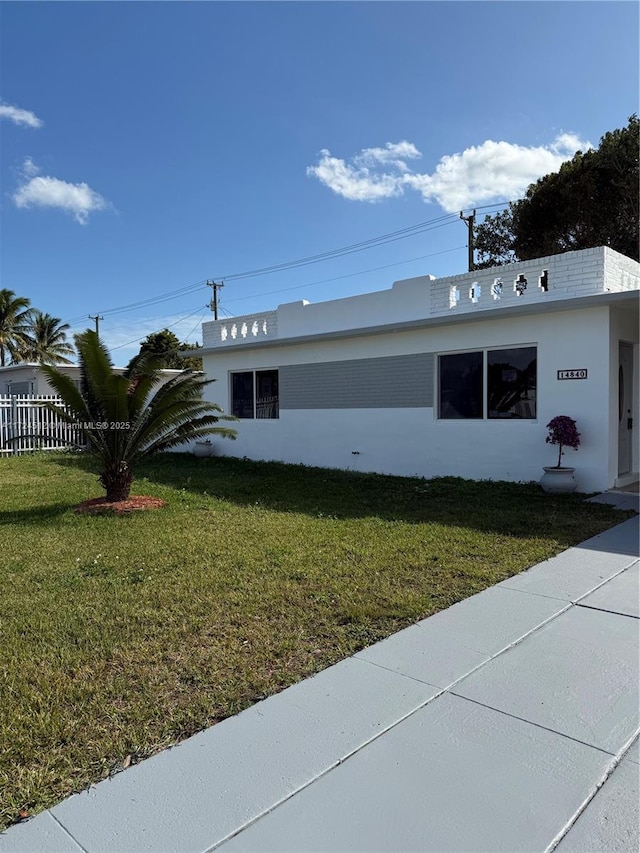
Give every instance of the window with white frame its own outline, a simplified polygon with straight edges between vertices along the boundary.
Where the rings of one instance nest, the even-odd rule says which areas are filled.
[[[439,398],[438,405],[438,417],[445,420],[458,419],[535,419],[537,395],[537,346],[523,346],[497,349],[487,349],[439,355],[438,361]]]
[[[272,369],[268,370],[254,370],[231,373],[231,408],[233,416],[243,419],[279,419],[279,402],[278,369]]]

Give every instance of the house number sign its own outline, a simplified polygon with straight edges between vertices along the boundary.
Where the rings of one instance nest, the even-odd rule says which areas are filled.
[[[574,369],[570,370],[557,370],[557,380],[582,379],[588,379],[588,373],[587,369]]]

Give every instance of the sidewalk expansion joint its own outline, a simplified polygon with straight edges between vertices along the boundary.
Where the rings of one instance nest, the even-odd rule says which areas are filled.
[[[518,720],[522,722],[584,746],[609,756],[615,759],[615,754],[607,750],[552,728],[508,712],[453,691],[448,691],[452,695],[463,700],[493,711],[507,717]],[[635,739],[636,733],[632,739]],[[625,748],[630,745],[631,741]]]
[[[559,611],[538,624],[522,635],[492,654],[484,650],[470,646],[466,647],[479,654],[487,654],[486,659],[454,680],[444,687],[397,670],[359,656],[358,652],[351,658],[361,662],[366,663],[416,682],[437,688],[440,692],[429,700],[425,705],[443,693],[449,691],[465,679],[503,654],[514,648],[530,636],[547,625],[552,621],[567,612],[574,606],[572,602],[565,602],[565,606]],[[457,645],[465,645],[459,641]],[[415,623],[418,628],[421,624]],[[452,635],[452,641],[456,642]]]
[[[569,602],[575,604],[599,589],[603,586],[628,570],[638,563],[638,557],[634,556],[629,563],[608,577],[603,579],[597,584],[574,600],[567,599],[558,595],[550,595],[523,589],[516,586],[510,586],[509,581],[518,577],[536,567],[535,565],[529,569],[514,575],[497,585],[510,590],[545,598]],[[552,557],[546,562],[550,562],[556,558]]]
[[[569,832],[587,808],[621,763],[630,749],[633,743],[640,733],[639,728],[622,749],[615,757],[590,795],[586,797],[584,801],[565,825],[547,848],[545,853],[552,853],[558,846],[562,840]]]
[[[605,612],[610,614],[627,618],[634,619],[637,621],[640,617],[636,616],[633,614],[625,613],[607,608],[603,607],[598,607],[587,604],[583,604],[578,602],[573,605],[581,608],[593,610],[601,612]]]
[[[51,810],[48,810],[49,815],[53,820],[59,827],[65,835],[69,837],[76,846],[84,853],[90,853],[72,834],[57,817],[53,814]]]
[[[573,605],[581,601],[586,597],[599,589],[606,584],[623,574],[639,562],[638,557],[634,556],[631,560],[631,562],[626,565],[621,569],[602,581],[598,584],[572,601]]]
[[[323,777],[327,775],[401,723],[445,693],[445,690],[440,690],[437,694],[372,736],[371,738],[337,760],[294,790],[255,816],[203,851],[203,853],[210,853],[251,826],[256,823]],[[359,661],[363,663],[372,663],[367,661]],[[411,679],[418,682],[418,679]]]
[[[439,689],[437,693],[411,711],[392,723],[365,742],[338,760],[290,793],[205,850],[204,853],[210,853],[254,824],[311,785],[334,770],[400,724],[448,692],[467,701],[474,701],[453,692],[452,688],[497,657],[518,645],[528,637],[575,606],[570,602],[566,602],[566,606],[557,613],[537,625],[512,643],[506,646],[443,688],[433,684],[382,665],[357,656],[359,653],[348,658],[394,673],[417,683],[424,684]],[[596,747],[590,747],[608,755],[609,753]],[[484,706],[500,713],[504,713],[488,706]],[[526,720],[522,721],[526,723],[537,725]],[[569,737],[558,732],[559,736]],[[483,705],[477,701],[475,704]]]

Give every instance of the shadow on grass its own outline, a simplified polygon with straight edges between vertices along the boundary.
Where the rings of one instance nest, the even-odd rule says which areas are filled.
[[[441,477],[430,480],[309,467],[275,462],[263,462],[227,457],[199,458],[183,453],[165,453],[145,462],[137,468],[132,494],[144,494],[142,479],[192,494],[217,499],[244,507],[260,507],[280,512],[302,513],[313,517],[336,519],[376,518],[415,524],[436,523],[525,538],[554,538],[562,545],[575,544],[630,516],[601,504],[585,504],[584,495],[548,495],[535,483],[514,483],[502,481],[476,481],[453,477]],[[89,457],[65,454],[57,457],[55,463],[95,473],[96,469]]]
[[[371,517],[408,523],[437,523],[526,538],[560,536],[563,542],[572,543],[587,538],[611,524],[624,520],[625,514],[593,504],[585,504],[583,495],[555,496],[543,493],[538,484],[467,480],[455,477],[441,477],[430,480],[317,468],[273,462],[260,462],[223,457],[204,459],[174,452],[157,457],[141,466],[137,476],[198,495],[203,494],[242,506],[259,506],[281,512],[302,513],[316,517],[347,519]]]
[[[75,504],[71,503],[58,503],[20,510],[0,511],[0,526],[7,524],[24,524],[29,525],[42,522],[56,518],[72,509]]]

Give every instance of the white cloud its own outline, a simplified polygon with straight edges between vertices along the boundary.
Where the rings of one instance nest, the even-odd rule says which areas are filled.
[[[0,101],[0,118],[4,118],[8,119],[17,125],[24,125],[33,128],[39,128],[43,126],[43,122],[32,112]]]
[[[404,192],[398,176],[409,171],[406,160],[420,158],[421,154],[413,144],[406,141],[395,143],[387,142],[383,148],[366,148],[354,157],[351,164],[334,157],[325,149],[320,152],[320,160],[317,166],[307,167],[307,174],[314,176],[339,195],[352,200],[373,201],[400,195]],[[394,168],[395,173],[374,171],[381,165]]]
[[[24,182],[13,195],[13,199],[16,206],[21,208],[40,207],[58,208],[72,214],[77,222],[81,224],[86,224],[90,213],[105,209],[110,204],[101,195],[93,190],[85,183],[74,184],[49,176],[40,176],[38,167],[28,156],[23,163],[22,172]]]
[[[21,172],[24,177],[29,178],[33,177],[39,173],[40,169],[34,162],[31,157],[27,157],[24,161],[22,167]]]
[[[307,167],[307,174],[315,177],[337,194],[349,199],[371,202],[402,195],[407,188],[420,192],[425,202],[436,202],[448,212],[495,200],[511,200],[521,196],[530,183],[547,174],[555,171],[578,150],[585,150],[592,147],[590,143],[579,139],[575,134],[562,133],[547,145],[526,147],[502,141],[498,142],[488,140],[478,146],[473,146],[460,153],[443,156],[431,174],[412,171],[406,161],[422,157],[420,151],[411,142],[388,143],[382,148],[365,148],[349,162],[332,156],[328,150],[321,151],[318,165]]]
[[[403,170],[407,169],[404,159],[416,159],[422,156],[413,143],[404,141],[397,143],[393,143],[387,142],[383,148],[371,148],[365,149],[353,159],[357,166],[362,167],[374,166],[379,163],[395,165],[398,169]]]

